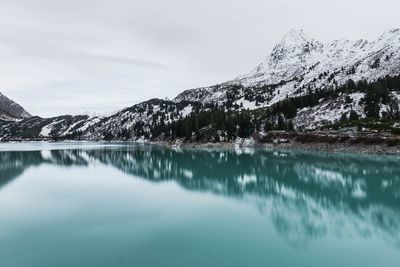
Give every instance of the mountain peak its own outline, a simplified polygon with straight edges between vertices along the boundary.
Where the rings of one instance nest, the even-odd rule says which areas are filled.
[[[389,40],[393,38],[397,38],[400,37],[400,29],[398,28],[394,28],[392,29],[391,29],[385,32],[380,36],[379,40]]]
[[[15,102],[4,95],[0,92],[0,114],[3,119],[5,116],[4,112],[9,116],[16,119],[23,118],[28,118],[32,116],[32,115],[28,113],[25,109]]]
[[[400,34],[400,28],[393,28],[388,31],[387,32],[391,34]]]
[[[284,47],[289,48],[302,48],[306,47],[313,48],[320,47],[322,44],[316,40],[310,37],[301,29],[292,29],[288,32],[284,36],[276,46],[277,49]]]
[[[284,36],[281,40],[275,47],[272,52],[269,59],[269,65],[274,66],[283,60],[293,58],[299,58],[309,54],[315,50],[321,50],[323,46],[320,42],[306,35],[303,30],[293,29],[286,34]]]
[[[302,29],[291,29],[288,33],[287,32],[281,40],[280,43],[294,44],[301,43],[313,40],[307,36]]]

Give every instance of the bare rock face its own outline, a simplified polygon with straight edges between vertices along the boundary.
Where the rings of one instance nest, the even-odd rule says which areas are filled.
[[[32,117],[32,115],[30,114],[21,106],[4,95],[0,93],[0,119],[7,120],[11,120],[22,119]]]

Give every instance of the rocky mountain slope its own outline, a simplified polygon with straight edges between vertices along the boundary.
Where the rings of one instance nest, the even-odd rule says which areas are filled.
[[[21,108],[13,111],[17,118],[26,118],[18,121],[3,118],[0,124],[0,136],[1,140],[26,139],[75,139],[98,140],[169,140],[182,137],[198,139],[199,134],[206,139],[230,141],[238,135],[246,135],[256,132],[274,130],[314,130],[348,120],[372,118],[376,120],[390,119],[390,128],[399,127],[400,85],[400,29],[395,29],[386,32],[374,41],[360,40],[355,41],[339,40],[328,43],[323,43],[307,36],[303,31],[292,30],[277,44],[270,55],[251,72],[230,81],[217,85],[185,91],[172,100],[153,99],[122,110],[110,116],[101,117],[93,116],[63,116],[52,118],[31,117]],[[216,110],[226,114],[221,115]]]
[[[7,120],[15,120],[20,119],[27,118],[31,117],[31,114],[30,114],[22,107],[4,95],[0,93],[0,119]]]

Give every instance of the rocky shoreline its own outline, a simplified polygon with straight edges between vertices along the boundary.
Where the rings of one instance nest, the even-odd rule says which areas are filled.
[[[154,142],[154,144],[164,145],[172,147],[199,148],[260,148],[283,149],[291,149],[309,151],[320,151],[344,153],[378,154],[395,155],[400,155],[400,136],[394,135],[390,133],[373,132],[351,133],[342,131],[338,132],[327,131],[321,132],[300,133],[294,132],[275,131],[264,134],[261,133],[248,138],[239,138],[233,142],[187,142],[183,140],[178,140],[163,142]]]
[[[238,138],[234,141],[228,142],[202,141],[204,142],[187,141],[182,139],[172,140],[153,141],[143,140],[113,140],[109,141],[99,140],[62,140],[40,139],[31,140],[23,139],[14,139],[0,140],[0,144],[10,142],[22,143],[27,142],[91,142],[114,143],[151,144],[179,148],[221,148],[232,149],[259,148],[282,149],[291,149],[309,151],[320,151],[346,153],[378,154],[395,155],[400,155],[400,136],[384,132],[354,132],[341,130],[339,131],[317,131],[305,133],[294,132],[276,131],[265,133],[259,133],[247,138]]]
[[[226,143],[184,143],[178,146],[172,143],[162,143],[158,142],[154,144],[161,145],[165,145],[170,147],[189,148],[221,148],[232,149],[237,148],[241,149],[248,148],[261,148],[280,149],[297,150],[322,152],[345,153],[375,154],[388,155],[400,155],[400,146],[372,145],[359,144],[351,145],[342,143],[342,144],[314,143],[307,143],[293,142],[278,144],[269,143],[265,144],[258,143],[253,146],[244,147],[242,146],[237,146],[234,142]]]
[[[371,154],[394,155],[400,155],[400,146],[371,145],[359,144],[350,145],[346,144],[338,144],[316,143],[311,144],[307,143],[308,144],[302,143],[295,142],[288,144],[281,144],[274,147],[278,148],[293,149],[299,150],[312,151],[321,151],[339,153],[352,153]]]

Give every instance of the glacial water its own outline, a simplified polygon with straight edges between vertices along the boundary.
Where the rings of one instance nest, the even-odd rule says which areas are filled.
[[[400,157],[263,150],[195,149],[173,149],[142,145],[105,144],[0,144],[0,267],[92,267],[158,266],[162,267],[221,266],[336,266],[400,266]]]

